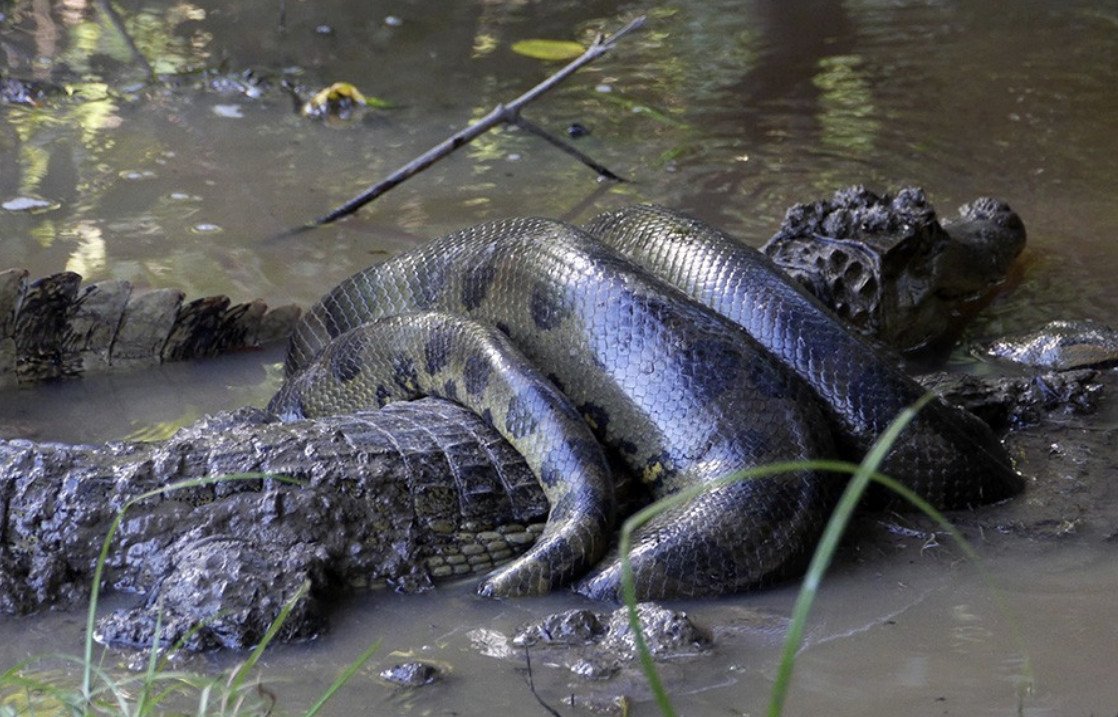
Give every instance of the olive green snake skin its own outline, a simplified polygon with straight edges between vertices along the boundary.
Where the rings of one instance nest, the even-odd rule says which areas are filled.
[[[598,445],[661,496],[748,468],[779,461],[840,456],[857,459],[900,411],[924,391],[758,253],[699,221],[656,206],[637,206],[602,215],[582,229],[548,219],[509,219],[462,230],[358,273],[332,289],[299,323],[287,355],[287,381],[269,407],[284,417],[310,417],[426,395],[454,399],[481,415],[524,455],[552,503],[548,524],[534,548],[488,576],[479,591],[488,595],[537,594],[578,579],[577,590],[593,597],[615,597],[619,591],[620,561],[606,559],[614,511],[610,466]],[[643,526],[630,555],[640,598],[721,594],[764,584],[799,569],[817,540],[843,480],[805,471],[717,486]],[[889,453],[883,469],[941,508],[957,508],[1000,499],[1019,491],[1023,482],[984,423],[937,400],[926,407]]]

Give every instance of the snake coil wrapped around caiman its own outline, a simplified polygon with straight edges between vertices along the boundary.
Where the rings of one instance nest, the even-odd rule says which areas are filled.
[[[269,408],[287,417],[310,417],[429,394],[455,400],[474,410],[524,454],[552,503],[548,527],[533,549],[488,576],[479,591],[491,595],[537,594],[578,579],[577,589],[593,597],[615,597],[621,572],[616,558],[605,559],[614,510],[609,464],[599,445],[660,496],[770,462],[831,457],[858,458],[902,408],[918,400],[923,390],[760,254],[706,224],[658,206],[637,206],[601,215],[582,229],[550,219],[499,220],[460,231],[355,274],[328,293],[299,323],[287,356],[287,380]],[[841,484],[839,478],[802,471],[719,486],[645,525],[630,556],[641,598],[707,595],[743,590],[799,570],[814,545]],[[1008,497],[1023,486],[1001,445],[980,420],[941,401],[931,402],[890,451],[882,469],[942,508],[959,508]]]

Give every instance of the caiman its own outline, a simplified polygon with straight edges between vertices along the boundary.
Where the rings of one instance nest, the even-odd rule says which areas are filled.
[[[306,580],[312,588],[285,626],[285,638],[314,634],[320,627],[320,601],[340,587],[386,586],[413,591],[429,586],[432,578],[460,577],[489,569],[533,544],[548,512],[545,498],[522,458],[475,415],[452,403],[430,399],[389,406],[385,410],[288,423],[252,407],[207,418],[161,443],[110,443],[96,447],[0,440],[0,612],[23,613],[46,605],[71,603],[87,594],[92,568],[114,516],[127,501],[181,479],[242,474],[286,476],[299,484],[260,479],[213,483],[156,494],[129,508],[115,537],[105,581],[121,590],[148,593],[142,605],[104,620],[98,632],[107,643],[130,645],[150,644],[159,618],[163,643],[172,644],[203,619],[188,648],[251,646]]]

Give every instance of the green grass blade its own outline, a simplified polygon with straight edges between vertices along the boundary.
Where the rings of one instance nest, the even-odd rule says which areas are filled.
[[[92,699],[91,688],[92,669],[93,665],[92,655],[97,606],[104,569],[108,556],[112,539],[120,525],[124,514],[132,501],[128,501],[114,517],[101,548],[93,575],[84,644],[83,661],[82,694],[88,702]]]
[[[188,488],[205,486],[223,482],[250,480],[270,479],[293,484],[301,484],[301,482],[285,476],[246,473],[220,476],[210,476],[180,481],[139,494],[124,503],[111,522],[97,559],[92,580],[90,603],[87,616],[83,655],[84,661],[82,681],[82,694],[88,701],[91,697],[92,652],[98,602],[104,571],[112,541],[120,525],[127,510],[138,502],[170,492]]]
[[[148,662],[135,708],[135,712],[137,716],[146,714],[151,709],[148,705],[148,700],[156,682],[159,651],[158,647],[162,626],[162,603],[160,603],[156,616],[156,620]]]
[[[98,705],[98,700],[102,695],[106,695],[110,701],[114,702],[116,711],[109,714],[129,715],[128,703],[129,699],[125,685],[115,679],[99,665],[93,665],[86,659],[79,657],[64,655],[58,655],[59,659],[77,663],[92,676],[96,676],[102,686],[97,689],[83,690],[75,695],[69,703],[76,715],[90,715],[93,707]],[[101,705],[99,711],[104,712],[108,709]]]
[[[675,713],[649,652],[637,617],[635,584],[629,559],[633,532],[657,515],[681,505],[703,492],[716,489],[734,482],[794,471],[810,470],[820,472],[854,473],[825,529],[819,546],[814,554],[795,606],[770,704],[769,715],[780,715],[786,697],[795,655],[802,636],[806,619],[823,574],[829,565],[842,534],[867,485],[898,436],[916,414],[933,397],[929,393],[911,407],[905,409],[875,443],[860,465],[824,460],[786,462],[748,469],[703,485],[694,486],[659,501],[634,514],[623,525],[619,542],[622,591],[642,668],[660,712],[667,717],[674,717]]]
[[[2,673],[0,673],[0,686],[4,685],[8,679],[22,678],[21,671],[32,664],[46,658],[33,657],[29,657],[19,661]]]
[[[201,691],[198,702],[198,708],[196,714],[197,717],[205,717],[209,708],[209,701],[210,695],[213,689],[213,684],[204,687]]]
[[[352,662],[345,669],[304,715],[304,717],[314,717],[334,694],[353,677],[356,673],[372,656],[379,648],[381,641],[377,640]]]
[[[211,715],[212,698],[219,679],[186,673],[166,671],[166,656],[153,646],[145,671],[138,677],[116,679],[95,663],[92,656],[97,603],[112,542],[128,510],[139,502],[168,492],[226,481],[272,479],[296,484],[300,482],[286,477],[255,474],[238,474],[185,480],[137,495],[124,503],[111,522],[95,565],[82,657],[59,655],[60,659],[79,663],[82,673],[80,691],[54,685],[48,681],[24,676],[21,671],[39,658],[28,658],[0,673],[0,689],[21,689],[47,696],[75,717],[88,717],[99,714],[142,717],[156,712],[165,700],[191,690],[198,691],[197,716]],[[307,581],[284,606],[247,659],[225,679],[220,695],[220,713],[246,714],[245,683],[251,670],[256,667],[266,647],[274,639],[296,605],[308,594],[311,585]],[[305,717],[314,717],[337,691],[363,667],[379,647],[379,643],[374,643],[346,668],[308,711]],[[162,611],[157,616],[154,641],[158,643],[162,625]],[[206,622],[201,622],[176,643],[177,648]],[[52,707],[51,714],[60,714]],[[29,710],[35,707],[28,701]]]
[[[692,486],[678,493],[666,497],[640,510],[624,522],[619,540],[619,552],[621,560],[621,588],[642,669],[661,714],[672,717],[676,714],[667,695],[646,644],[636,611],[636,589],[629,556],[634,532],[657,515],[682,505],[701,494],[739,481],[755,479],[790,472],[805,471],[852,473],[859,467],[848,462],[829,460],[783,462],[747,469],[701,485]]]
[[[255,666],[261,657],[264,650],[278,632],[297,603],[309,592],[311,582],[305,581],[295,593],[285,604],[260,641],[255,647],[249,656],[234,673],[229,680],[230,691],[233,695],[239,693],[248,674]]]
[[[18,671],[8,670],[0,679],[0,688],[8,691],[18,688],[28,694],[27,702],[31,705],[30,692],[39,693],[62,705],[70,705],[74,703],[73,694],[69,691],[56,686],[45,679],[25,676]],[[30,663],[30,659],[23,661],[24,666]]]
[[[782,714],[791,680],[796,654],[800,647],[808,616],[823,576],[831,562],[852,515],[874,475],[901,433],[919,412],[934,396],[929,392],[910,407],[905,408],[874,443],[846,486],[827,524],[804,577],[793,610],[769,704],[768,715],[778,717]]]
[[[619,551],[622,557],[621,574],[623,597],[627,610],[629,625],[634,635],[635,645],[642,668],[659,709],[665,717],[675,717],[675,711],[660,678],[647,645],[636,609],[637,596],[631,562],[628,557],[631,549],[632,532],[659,512],[652,512],[646,517],[641,515],[646,512],[642,510],[625,522],[619,545]]]

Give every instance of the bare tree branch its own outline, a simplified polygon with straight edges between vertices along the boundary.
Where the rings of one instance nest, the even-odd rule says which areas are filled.
[[[525,125],[518,121],[522,108],[556,86],[582,67],[612,49],[618,40],[644,24],[645,16],[639,16],[610,36],[599,35],[584,53],[557,72],[508,104],[499,104],[483,118],[461,130],[353,198],[314,221],[312,225],[324,225],[353,213],[363,206],[499,124],[518,124],[531,132],[542,136],[590,166],[601,175],[613,179],[619,179],[615,174],[555,137],[532,125]]]

